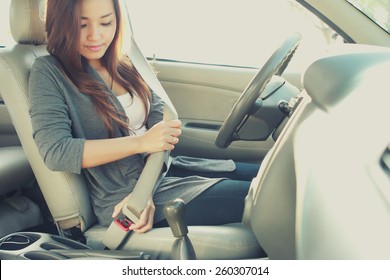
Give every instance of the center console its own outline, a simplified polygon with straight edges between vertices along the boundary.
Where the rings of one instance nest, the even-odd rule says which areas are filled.
[[[13,233],[0,239],[0,260],[55,260],[78,259],[111,259],[134,260],[146,260],[150,257],[142,252],[115,250],[95,250],[83,244],[67,238],[55,235],[45,233],[27,232],[19,232],[17,233]]]

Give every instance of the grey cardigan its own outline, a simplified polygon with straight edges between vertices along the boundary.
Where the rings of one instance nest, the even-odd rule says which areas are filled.
[[[36,59],[30,75],[29,86],[30,110],[34,139],[45,163],[51,170],[71,172],[84,175],[87,180],[90,195],[94,211],[100,224],[108,226],[112,221],[111,217],[115,205],[132,191],[141,173],[144,166],[142,154],[136,154],[117,161],[92,168],[82,169],[81,164],[85,139],[103,139],[108,138],[108,133],[99,117],[89,96],[80,93],[70,80],[64,76],[58,60],[53,56],[45,56]],[[195,176],[182,178],[166,177],[159,185],[153,198],[156,208],[154,223],[164,219],[162,208],[164,204],[175,198],[181,198],[187,203],[221,179],[212,179]],[[152,92],[152,100],[146,126],[149,128],[161,120],[164,103],[156,94]],[[113,93],[108,91],[117,110],[124,112],[123,108]],[[99,76],[91,67],[87,66],[88,73],[98,80],[103,82]],[[122,137],[128,135],[128,132],[121,131],[116,127],[114,137]]]

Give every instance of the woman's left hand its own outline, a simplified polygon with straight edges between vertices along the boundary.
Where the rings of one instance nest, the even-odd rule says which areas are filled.
[[[142,212],[140,218],[136,223],[132,224],[129,228],[130,229],[137,233],[144,233],[148,231],[153,228],[154,215],[155,211],[155,206],[152,197],[148,200],[146,207]]]
[[[155,206],[152,197],[150,197],[147,203],[145,208],[142,212],[140,218],[136,223],[132,224],[129,228],[135,232],[140,233],[144,233],[152,229],[153,225],[155,209]],[[112,215],[113,218],[116,218],[119,214],[124,206],[130,198],[131,194],[126,197],[119,203],[115,206],[114,211]]]

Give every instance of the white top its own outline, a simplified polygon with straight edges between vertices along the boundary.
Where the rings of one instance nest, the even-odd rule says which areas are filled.
[[[145,119],[146,112],[145,111],[144,106],[140,98],[134,93],[133,98],[129,93],[125,93],[125,94],[117,96],[118,99],[124,109],[127,116],[129,120],[129,129],[137,135],[140,135],[147,131],[146,127],[143,123]]]

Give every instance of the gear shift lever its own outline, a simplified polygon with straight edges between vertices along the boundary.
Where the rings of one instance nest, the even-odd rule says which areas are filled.
[[[185,204],[183,200],[179,199],[174,200],[169,202],[164,206],[164,214],[167,220],[173,234],[177,238],[172,246],[171,257],[173,259],[188,260],[192,260],[197,259],[191,242],[187,235],[188,231],[187,225],[185,221]]]

